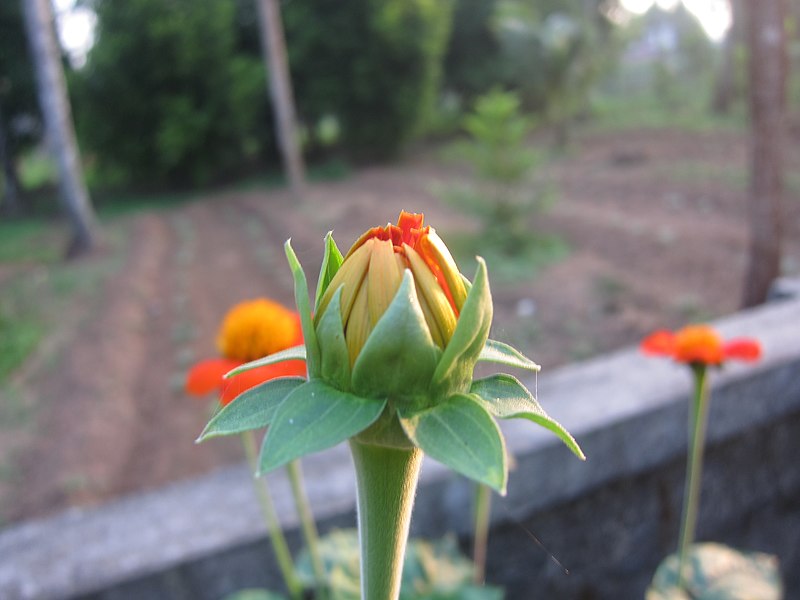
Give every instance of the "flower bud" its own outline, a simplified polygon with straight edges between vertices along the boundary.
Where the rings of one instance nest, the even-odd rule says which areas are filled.
[[[445,348],[453,335],[459,314],[467,296],[467,289],[450,253],[442,241],[431,227],[423,227],[423,215],[401,212],[397,225],[372,228],[360,237],[346,255],[341,266],[320,299],[317,309],[317,320],[324,313],[334,294],[341,288],[341,318],[351,366],[353,365],[372,331],[391,303],[400,287],[406,268],[413,274],[415,291],[432,340],[441,349]]]

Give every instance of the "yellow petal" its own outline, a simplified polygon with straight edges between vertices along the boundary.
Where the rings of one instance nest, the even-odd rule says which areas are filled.
[[[342,286],[341,309],[343,323],[347,322],[356,294],[360,288],[363,280],[366,275],[371,253],[375,240],[370,239],[359,248],[346,260],[342,264],[332,279],[321,299],[315,317],[316,325],[321,317],[337,289]]]
[[[398,266],[391,241],[376,241],[374,248],[370,256],[369,270],[368,305],[370,320],[370,324],[374,327],[377,322],[389,306],[401,284],[403,271]]]
[[[368,298],[369,276],[367,276],[358,290],[353,302],[352,309],[349,314],[349,318],[345,326],[345,335],[351,367],[354,365],[356,359],[368,337],[372,328],[370,324],[368,309]]]
[[[456,316],[450,303],[444,291],[438,281],[421,256],[409,246],[404,243],[404,250],[409,262],[415,281],[418,293],[425,298],[432,315],[432,321],[428,321],[430,329],[432,323],[438,326],[445,344],[449,341],[456,327]]]
[[[433,314],[427,301],[422,294],[418,293],[417,295],[425,320],[434,343],[442,349],[446,346],[446,343],[437,324]]]
[[[429,228],[428,234],[421,237],[420,242],[420,251],[432,259],[439,267],[451,293],[457,310],[460,311],[462,308],[467,296],[467,291],[457,266],[449,250],[433,228]]]

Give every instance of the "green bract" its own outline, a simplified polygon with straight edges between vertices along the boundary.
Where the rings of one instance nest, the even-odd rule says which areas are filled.
[[[301,318],[305,344],[241,366],[232,373],[279,361],[305,358],[308,370],[308,382],[293,378],[273,380],[244,393],[213,416],[200,439],[269,426],[261,449],[260,472],[267,472],[305,454],[328,448],[352,437],[362,444],[402,449],[417,448],[456,471],[504,494],[508,472],[504,439],[494,418],[526,418],[554,432],[580,459],[585,457],[571,435],[548,415],[522,383],[510,375],[497,375],[473,382],[473,370],[478,361],[492,362],[536,372],[540,367],[509,345],[488,339],[493,311],[486,266],[480,257],[472,284],[465,280],[456,325],[443,348],[433,337],[429,310],[419,296],[419,285],[411,269],[405,268],[398,289],[353,356],[349,353],[342,313],[356,310],[352,292],[346,312],[342,309],[344,285],[327,290],[345,261],[329,232],[325,241],[325,252],[317,286],[313,314],[305,275],[288,240],[284,247],[294,278],[296,302]]]

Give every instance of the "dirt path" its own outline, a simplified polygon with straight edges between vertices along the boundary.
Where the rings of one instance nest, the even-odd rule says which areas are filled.
[[[109,276],[61,347],[54,364],[37,369],[25,385],[38,402],[36,436],[19,461],[21,473],[5,518],[12,520],[42,515],[70,505],[85,505],[199,474],[241,457],[237,439],[223,439],[196,446],[193,442],[209,414],[210,403],[187,398],[182,391],[183,376],[191,362],[214,355],[216,330],[226,309],[244,299],[266,295],[292,306],[292,283],[282,247],[289,237],[314,286],[325,232],[332,227],[343,251],[365,228],[394,219],[401,208],[423,211],[444,236],[477,227],[475,221],[439,201],[434,190],[458,172],[422,157],[401,166],[360,171],[345,181],[312,185],[305,203],[294,202],[284,191],[219,193],[178,208],[132,217],[127,254],[119,271]],[[531,278],[493,285],[496,313],[493,336],[521,346],[546,368],[634,342],[654,327],[670,327],[736,310],[746,254],[745,189],[740,176],[747,155],[743,138],[735,133],[691,134],[635,132],[585,136],[578,152],[551,165],[546,172],[560,190],[555,207],[529,224],[532,230],[556,233],[570,245],[570,255]],[[789,192],[786,203],[786,262],[788,272],[800,273],[800,202]],[[790,156],[789,168],[800,163],[798,156]],[[461,265],[470,275],[474,266]]]

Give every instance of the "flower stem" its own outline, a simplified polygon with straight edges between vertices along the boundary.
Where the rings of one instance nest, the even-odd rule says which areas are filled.
[[[291,485],[297,512],[301,522],[302,529],[316,581],[318,599],[321,600],[327,597],[327,581],[319,547],[319,536],[304,486],[300,460],[296,459],[287,464],[286,468]]]
[[[413,504],[423,453],[417,448],[402,449],[398,448],[363,444],[351,438],[350,445],[357,476],[358,519],[361,550],[361,600],[396,600],[399,595],[403,563]]]
[[[276,510],[272,501],[267,481],[264,477],[254,478],[254,487],[266,525],[272,547],[287,589],[293,599],[301,599],[303,591],[302,585],[296,574],[293,561],[280,525]],[[246,431],[241,434],[241,437],[248,463],[252,472],[256,472],[258,455],[256,441],[252,431]]]
[[[476,585],[480,585],[484,584],[488,541],[491,506],[491,490],[488,486],[481,484],[477,484],[475,492],[474,515],[474,533],[473,556],[474,569],[473,580]]]
[[[706,428],[710,400],[707,379],[707,369],[705,365],[698,364],[693,366],[695,388],[692,409],[689,416],[689,454],[688,454],[679,546],[678,573],[679,588],[686,589],[686,566],[689,550],[694,540],[699,503]]]

